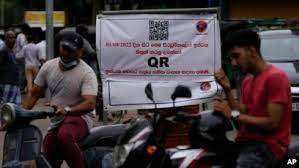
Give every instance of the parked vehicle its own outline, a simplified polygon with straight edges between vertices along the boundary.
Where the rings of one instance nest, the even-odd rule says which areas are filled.
[[[33,167],[40,168],[49,168],[51,167],[41,152],[42,134],[40,130],[35,126],[29,123],[34,120],[46,118],[54,115],[54,112],[37,111],[27,110],[17,106],[17,105],[11,103],[7,103],[2,106],[0,113],[1,125],[5,125],[7,131],[5,135],[3,153],[3,158],[2,167],[5,168]],[[111,152],[120,134],[121,134],[126,130],[127,126],[126,124],[120,124],[116,125],[109,125],[96,127],[90,130],[90,134],[79,143],[84,155],[87,167],[94,168],[103,168],[105,164],[103,158],[107,153]]]

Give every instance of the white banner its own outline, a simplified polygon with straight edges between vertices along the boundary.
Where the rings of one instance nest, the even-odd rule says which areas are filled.
[[[220,68],[220,38],[219,25],[216,14],[199,15],[165,14],[140,14],[136,15],[107,15],[102,16],[97,19],[97,46],[103,85],[104,106],[108,109],[125,109],[154,108],[149,100],[145,99],[144,86],[150,81],[158,88],[156,92],[155,98],[160,107],[167,107],[172,106],[172,102],[169,102],[169,97],[175,86],[182,83],[191,87],[195,97],[177,105],[197,104],[204,98],[216,93],[216,85],[213,75],[215,71]],[[206,94],[196,91],[200,86],[203,81],[209,81],[210,89]]]
[[[145,88],[148,82],[142,81],[129,82],[117,81],[108,81],[103,83],[104,93],[103,91],[104,103],[105,109],[115,110],[124,109],[150,109],[155,107],[152,101],[146,97]],[[207,82],[151,82],[154,100],[158,108],[164,108],[173,106],[171,96],[177,86],[181,85],[186,86],[191,89],[192,97],[190,98],[178,98],[175,102],[175,106],[181,106],[198,104],[202,102],[206,102],[211,100],[217,93],[220,94],[219,92],[218,86],[215,81],[211,81]]]

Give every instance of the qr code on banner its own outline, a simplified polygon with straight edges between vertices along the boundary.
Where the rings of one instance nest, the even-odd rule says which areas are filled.
[[[168,40],[168,38],[169,32],[168,34],[169,21],[161,20],[150,20],[149,23],[149,40]]]

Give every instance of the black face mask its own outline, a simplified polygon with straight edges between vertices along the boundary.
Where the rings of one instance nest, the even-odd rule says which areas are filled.
[[[77,59],[63,60],[61,56],[59,61],[64,68],[68,70],[73,68],[79,64],[79,60]]]

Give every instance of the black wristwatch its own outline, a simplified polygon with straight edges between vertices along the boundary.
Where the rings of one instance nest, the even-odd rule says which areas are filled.
[[[65,114],[66,115],[67,115],[71,112],[71,108],[68,106],[64,108]]]

